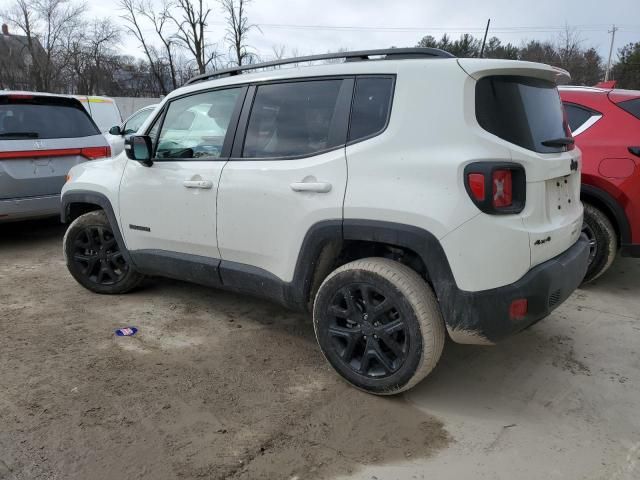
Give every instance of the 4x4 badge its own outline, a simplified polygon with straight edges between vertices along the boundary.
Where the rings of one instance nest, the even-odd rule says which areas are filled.
[[[577,160],[573,159],[571,159],[570,166],[571,171],[577,171],[578,169],[579,164]]]

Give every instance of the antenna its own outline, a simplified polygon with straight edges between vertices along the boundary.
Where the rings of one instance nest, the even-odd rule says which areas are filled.
[[[479,56],[481,58],[483,58],[486,41],[490,24],[491,19],[489,18],[487,22],[481,49]]]

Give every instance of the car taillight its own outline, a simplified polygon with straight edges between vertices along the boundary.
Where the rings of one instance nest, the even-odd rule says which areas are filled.
[[[471,199],[480,210],[489,214],[513,214],[520,213],[524,208],[526,197],[526,180],[524,168],[520,164],[500,162],[477,162],[469,165],[465,168],[464,181],[466,189]]]
[[[29,94],[11,94],[7,97],[11,100],[30,100],[34,98],[34,96]]]
[[[89,160],[92,160],[102,158],[111,157],[111,151],[109,146],[105,147],[88,147],[80,149],[80,154]]]
[[[513,190],[512,171],[507,169],[503,170],[495,170],[492,174],[493,196],[493,208],[503,208],[512,206],[513,202]]]

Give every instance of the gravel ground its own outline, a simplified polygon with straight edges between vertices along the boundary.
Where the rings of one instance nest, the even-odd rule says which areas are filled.
[[[551,478],[640,479],[640,261],[621,259],[598,283],[579,291],[544,322],[496,347],[472,347],[447,343],[442,361],[432,376],[406,395],[379,399],[346,386],[326,364],[315,342],[310,318],[259,300],[174,281],[150,278],[138,291],[119,297],[98,296],[83,289],[67,273],[60,248],[64,229],[53,220],[0,226],[0,479],[299,479],[360,478],[364,479],[427,478]],[[114,328],[138,326],[136,337],[114,337]]]

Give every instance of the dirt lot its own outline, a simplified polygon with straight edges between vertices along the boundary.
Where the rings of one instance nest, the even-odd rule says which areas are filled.
[[[425,478],[549,478],[638,479],[640,470],[640,261],[620,259],[600,282],[578,292],[548,319],[498,347],[470,347],[447,344],[442,362],[433,375],[408,394],[395,398],[375,398],[345,386],[325,363],[315,343],[309,318],[258,300],[172,281],[153,279],[133,294],[117,297],[97,296],[78,286],[65,270],[61,253],[62,228],[53,221],[0,226],[0,478],[15,479],[317,479],[345,477],[366,479]],[[114,337],[114,329],[132,324],[140,329],[135,338]]]

